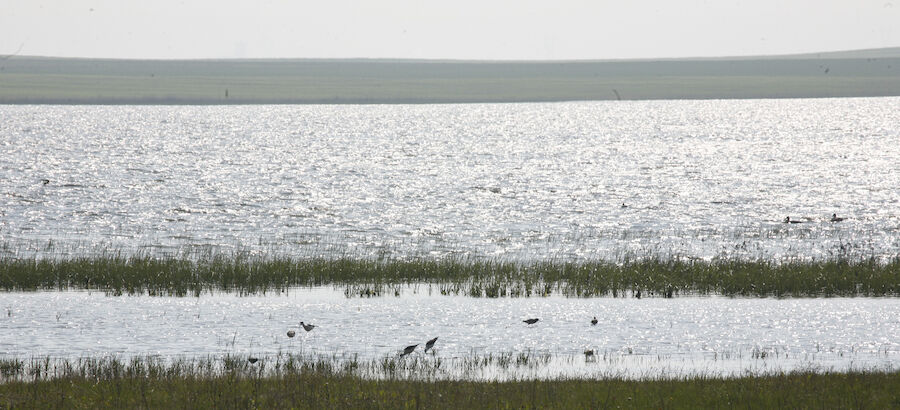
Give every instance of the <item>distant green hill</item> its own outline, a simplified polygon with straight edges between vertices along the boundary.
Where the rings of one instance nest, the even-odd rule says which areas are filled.
[[[60,58],[9,56],[0,58],[0,104],[140,104],[397,103],[528,102],[534,101],[757,98],[899,96],[900,92],[900,48],[879,49],[778,56],[645,60],[574,61],[481,61],[358,59],[336,60],[129,60]]]

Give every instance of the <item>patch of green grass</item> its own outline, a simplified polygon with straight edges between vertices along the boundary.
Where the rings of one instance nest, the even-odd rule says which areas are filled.
[[[9,380],[0,384],[0,407],[7,408],[136,408],[357,408],[361,407],[382,408],[703,408],[711,407],[806,408],[895,408],[900,406],[900,372],[868,372],[826,373],[802,372],[734,378],[692,377],[633,380],[614,378],[593,380],[575,379],[492,381],[428,380],[409,378],[370,379],[356,376],[344,368],[306,363],[291,366],[286,362],[275,372],[264,372],[260,362],[250,365],[245,358],[233,357],[221,362],[207,359],[189,362],[177,361],[166,364],[158,360],[136,359],[129,361],[87,359],[72,363],[56,377],[37,375],[28,380]]]
[[[24,258],[0,257],[0,289],[7,291],[62,290],[73,289],[101,290],[112,294],[197,295],[214,290],[250,294],[284,291],[292,287],[341,286],[348,297],[399,295],[404,286],[426,283],[432,284],[443,294],[483,297],[526,297],[556,294],[575,297],[613,296],[654,297],[674,297],[680,295],[704,295],[797,297],[840,296],[900,296],[900,259],[882,262],[873,259],[781,262],[719,259],[710,261],[650,258],[618,262],[537,262],[533,263],[452,259],[391,260],[264,257],[237,255],[194,258],[131,256],[97,256],[62,258]]]

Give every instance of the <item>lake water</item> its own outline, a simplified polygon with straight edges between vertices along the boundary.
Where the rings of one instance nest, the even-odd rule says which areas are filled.
[[[838,256],[892,258],[900,252],[900,98],[343,106],[0,106],[0,257],[68,256],[110,252],[170,255],[246,252],[262,255],[313,256],[466,257],[511,260],[620,260],[631,257],[826,259]],[[98,292],[0,293],[0,357],[162,356],[185,357],[232,354],[273,355],[298,352],[373,360],[396,356],[401,347],[440,336],[436,355],[414,354],[419,360],[448,360],[447,376],[495,377],[708,375],[805,369],[894,368],[900,361],[900,299],[743,299],[683,297],[672,299],[468,298],[433,294],[425,284],[406,289],[401,297],[345,298],[340,290],[309,289],[268,296],[207,295],[197,298],[107,296]],[[466,359],[509,353],[531,355],[543,365],[513,369],[465,367]],[[287,339],[302,319],[320,326]],[[532,327],[520,322],[529,316],[542,318]],[[785,215],[803,223],[782,224]],[[595,358],[586,360],[584,350],[595,350]],[[832,223],[832,213],[847,219]]]
[[[620,259],[630,256],[828,258],[838,255],[894,257],[900,249],[900,166],[900,98],[609,102],[517,104],[290,106],[0,106],[0,255],[41,254],[56,256],[108,251],[150,254],[239,251],[300,256],[464,256],[520,260],[559,259]],[[839,223],[828,222],[833,212],[848,219]],[[781,224],[785,215],[805,223]]]
[[[558,297],[481,299],[430,294],[427,284],[405,289],[400,297],[346,298],[338,288],[296,289],[286,294],[243,297],[227,294],[192,297],[106,296],[101,292],[75,292],[2,293],[0,351],[1,357],[121,357],[156,355],[167,357],[199,357],[235,354],[271,358],[280,353],[317,354],[344,358],[355,354],[361,362],[396,356],[404,346],[421,343],[412,357],[421,360],[443,359],[447,377],[538,377],[618,375],[628,377],[703,375],[735,375],[807,369],[830,370],[897,368],[900,358],[900,299],[846,298],[791,299],[734,299],[721,297],[660,299],[606,298],[579,299]],[[461,371],[458,367],[466,358],[526,353],[549,360],[539,365],[506,369],[488,366]],[[422,352],[426,339],[439,336],[434,356]],[[308,333],[299,328],[299,320],[318,325]],[[535,325],[526,325],[522,319],[541,318]],[[595,350],[594,358],[585,359],[584,350]],[[293,339],[285,335],[289,329],[300,333]],[[589,321],[594,315],[600,322],[593,327]]]

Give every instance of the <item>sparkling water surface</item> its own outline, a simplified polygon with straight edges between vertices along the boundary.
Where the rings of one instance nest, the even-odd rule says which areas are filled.
[[[295,289],[285,294],[241,297],[230,293],[198,297],[105,296],[102,292],[73,291],[2,294],[0,357],[130,357],[134,356],[193,357],[233,354],[267,357],[289,353],[355,355],[362,361],[397,356],[404,346],[420,343],[414,358],[447,360],[512,352],[548,356],[553,360],[518,376],[538,377],[616,375],[635,377],[699,375],[733,375],[802,369],[838,371],[852,369],[895,368],[900,362],[900,299],[854,298],[783,299],[705,297],[657,298],[475,298],[439,295],[426,284],[405,289],[400,297],[346,298],[342,291],[329,288]],[[439,336],[434,357],[421,351],[426,340]],[[307,333],[298,326],[301,320],[318,327]],[[486,367],[487,376],[504,377],[504,373]],[[595,359],[584,360],[584,350],[595,350]],[[522,319],[541,318],[535,325],[526,325]],[[449,367],[448,377],[472,376],[455,373]],[[286,336],[288,329],[299,333],[294,339]],[[599,324],[589,324],[595,315]]]
[[[514,260],[616,260],[642,256],[826,259],[840,256],[894,258],[900,249],[900,143],[900,98],[342,106],[0,106],[0,257],[76,256],[108,252],[151,255],[246,252],[262,255],[392,257],[463,257]],[[744,299],[683,297],[672,299],[471,298],[428,294],[429,285],[417,285],[397,297],[345,298],[339,289],[296,289],[287,294],[243,297],[227,294],[187,297],[109,296],[99,292],[0,293],[0,357],[164,356],[185,357],[235,353],[266,356],[297,351],[376,358],[396,355],[401,347],[440,336],[436,357],[450,359],[505,352],[547,354],[552,362],[523,377],[625,375],[737,374],[809,368],[832,370],[897,366],[900,349],[900,301],[886,298]],[[285,337],[302,319],[320,325],[313,332]],[[583,350],[595,350],[598,360],[585,361]],[[520,322],[529,316],[542,318],[532,327]],[[783,224],[785,215],[804,223]],[[847,219],[832,223],[832,213]]]
[[[894,257],[900,247],[900,196],[900,98],[736,100],[508,104],[283,106],[0,106],[0,251],[10,256],[41,253],[61,256],[113,250],[127,253],[168,254],[197,249],[214,252],[244,251],[302,256],[464,256],[520,260],[561,259],[621,259],[628,256],[791,258],[829,258],[846,252],[857,256]],[[804,224],[781,224],[786,215]],[[847,219],[839,223],[828,222],[834,213]]]

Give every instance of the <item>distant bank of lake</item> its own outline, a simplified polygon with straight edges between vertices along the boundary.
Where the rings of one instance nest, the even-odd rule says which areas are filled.
[[[762,57],[595,61],[475,61],[362,59],[329,60],[301,59],[245,60],[127,60],[56,58],[12,56],[0,61],[0,104],[164,104],[168,105],[243,104],[320,104],[542,102],[600,100],[800,98],[900,96],[900,48],[844,52]]]

